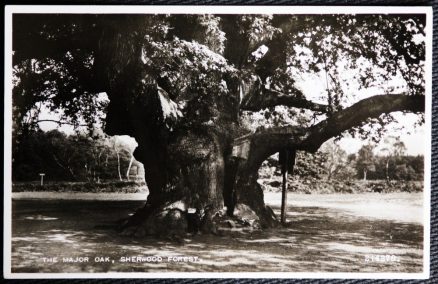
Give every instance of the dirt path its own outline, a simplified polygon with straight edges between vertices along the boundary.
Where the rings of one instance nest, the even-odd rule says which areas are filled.
[[[396,220],[392,218],[376,218],[372,216],[363,216],[351,207],[375,204],[379,208],[383,205],[395,208],[399,206],[416,210],[421,202],[421,194],[395,195],[348,195],[317,197],[310,195],[291,196],[287,227],[264,231],[254,231],[243,234],[235,232],[225,236],[207,236],[199,235],[179,241],[148,239],[134,239],[119,236],[110,226],[114,220],[128,215],[137,207],[142,205],[141,201],[76,200],[14,199],[13,204],[13,235],[12,266],[14,272],[168,272],[172,271],[185,272],[253,271],[294,272],[422,272],[423,226],[412,219],[400,217]],[[267,200],[278,213],[279,195],[267,195]],[[64,262],[68,260],[79,260],[88,257],[88,262]],[[44,258],[55,258],[58,262],[47,262]],[[94,262],[102,259],[106,262]],[[129,262],[124,261],[130,256]]]
[[[314,207],[327,208],[342,211],[353,216],[357,216],[382,220],[391,220],[399,222],[405,222],[423,224],[424,217],[423,210],[423,193],[389,193],[385,194],[375,193],[365,193],[363,194],[314,194],[310,195],[304,194],[288,194],[288,204],[292,208],[296,206],[301,207]],[[280,206],[281,198],[279,193],[265,193],[265,202],[272,206]]]

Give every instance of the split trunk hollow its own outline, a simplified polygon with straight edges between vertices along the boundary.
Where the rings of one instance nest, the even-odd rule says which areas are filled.
[[[169,144],[169,154],[166,163],[166,184],[164,188],[149,185],[161,184],[154,179],[163,178],[155,175],[159,171],[147,167],[157,166],[146,159],[149,155],[148,151],[141,147],[135,154],[137,159],[145,163],[145,171],[146,179],[149,189],[149,195],[145,206],[141,208],[123,224],[122,229],[123,234],[140,236],[147,235],[183,235],[187,233],[210,233],[217,234],[228,229],[243,228],[250,229],[272,227],[277,223],[276,218],[272,210],[264,204],[262,189],[257,182],[258,174],[258,167],[249,167],[246,160],[230,156],[230,146],[224,142],[221,136],[213,134],[187,133]]]
[[[135,158],[144,164],[146,182],[149,190],[149,194],[145,206],[137,211],[132,217],[122,224],[122,232],[131,235],[178,235],[188,232],[195,232],[217,233],[218,229],[225,227],[232,228],[239,227],[262,228],[275,226],[278,222],[274,213],[264,202],[263,190],[257,182],[259,167],[266,158],[278,151],[279,139],[269,134],[244,136],[241,140],[234,138],[239,132],[234,120],[227,116],[215,118],[215,123],[204,123],[209,116],[202,120],[193,122],[185,126],[183,121],[179,128],[171,130],[163,123],[161,114],[153,111],[161,108],[158,89],[153,86],[144,86],[135,92],[143,95],[133,96],[131,101],[119,94],[124,93],[122,86],[115,85],[113,92],[108,93],[110,99],[109,112],[106,118],[106,132],[110,135],[129,135],[134,137],[139,145],[134,153]],[[214,114],[224,114],[229,108],[219,111],[214,109],[225,104],[212,104]],[[236,139],[241,146],[235,154]],[[226,97],[213,96],[220,101]],[[126,117],[126,121],[121,121],[119,117]]]

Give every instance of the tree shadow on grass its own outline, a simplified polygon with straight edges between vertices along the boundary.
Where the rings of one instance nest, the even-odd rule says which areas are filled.
[[[63,202],[29,201],[23,202],[14,202],[12,253],[12,266],[14,272],[165,272],[175,271],[180,272],[261,271],[284,272],[421,272],[423,251],[423,225],[357,217],[332,209],[313,207],[291,207],[288,216],[289,221],[286,226],[263,231],[231,231],[224,236],[198,235],[184,238],[183,242],[177,242],[152,238],[130,238],[121,236],[111,229],[104,229],[95,225],[109,224],[113,221],[132,212],[132,208],[138,207],[142,203],[126,202],[101,202],[67,201]],[[366,255],[393,255],[398,257],[400,261],[384,262],[374,262],[366,261]],[[123,262],[121,257],[158,256],[162,261]],[[88,257],[89,262],[61,262],[63,258]],[[42,257],[58,257],[58,263],[44,262]],[[94,262],[96,257],[109,257],[110,262]],[[192,257],[192,261],[178,261],[178,256]],[[42,208],[40,202],[45,203]]]

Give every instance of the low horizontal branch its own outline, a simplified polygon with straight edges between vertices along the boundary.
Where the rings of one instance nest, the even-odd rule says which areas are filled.
[[[42,119],[44,120],[39,120],[35,122],[37,123],[46,122],[50,122],[55,123],[61,125],[70,125],[75,126],[88,127],[88,125],[86,124],[78,124],[71,122],[61,121],[49,119]]]
[[[310,134],[308,136],[303,142],[303,147],[311,151],[316,151],[323,143],[331,138],[339,135],[343,132],[354,127],[360,126],[367,120],[371,118],[377,118],[383,114],[399,111],[404,111],[416,113],[424,112],[425,108],[425,96],[412,96],[400,94],[388,94],[386,95],[377,95],[364,99],[353,105],[337,112],[327,119],[317,124],[309,129]]]
[[[329,109],[327,105],[316,103],[306,99],[304,95],[297,90],[297,95],[290,95],[274,90],[262,88],[260,92],[249,94],[248,98],[244,99],[240,108],[243,110],[254,111],[258,111],[266,108],[273,107],[280,105],[304,109],[308,109],[314,111],[326,113]]]
[[[370,118],[377,118],[383,114],[399,111],[418,113],[424,112],[425,108],[425,96],[412,96],[397,94],[395,95],[378,95],[364,99],[353,105],[337,112],[325,120],[313,126],[308,128],[297,126],[291,126],[262,129],[251,135],[245,138],[251,145],[248,159],[248,163],[256,166],[262,163],[267,157],[286,148],[292,148],[312,152],[317,151],[322,144],[326,141],[341,134],[345,131],[354,127],[360,126]]]

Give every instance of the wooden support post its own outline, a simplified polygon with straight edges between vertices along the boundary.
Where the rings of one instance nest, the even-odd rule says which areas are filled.
[[[288,163],[288,154],[289,150],[285,149],[279,154],[279,159],[281,163],[282,181],[282,190],[281,211],[281,222],[282,224],[286,224],[286,218],[287,198],[287,183]]]
[[[288,188],[287,183],[288,172],[292,173],[293,175],[293,170],[295,163],[296,154],[296,150],[294,149],[285,149],[279,153],[279,161],[280,161],[283,180],[282,181],[282,189],[281,212],[281,222],[284,226],[286,223],[286,219],[287,199],[287,192]]]
[[[282,224],[286,224],[286,216],[287,198],[287,166],[283,166],[282,164],[282,178],[283,176],[282,185],[282,191],[281,210],[281,222]],[[287,162],[287,157],[286,160]]]

